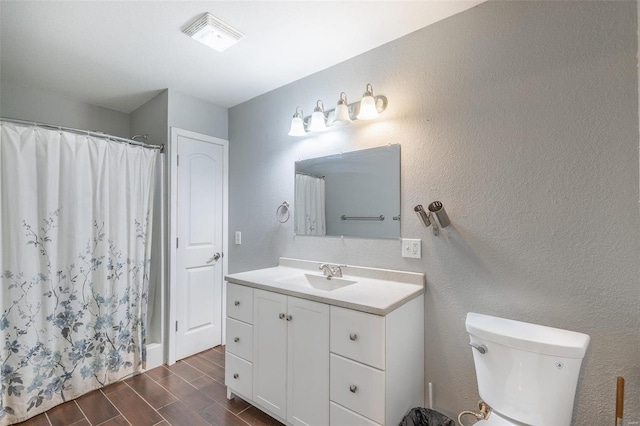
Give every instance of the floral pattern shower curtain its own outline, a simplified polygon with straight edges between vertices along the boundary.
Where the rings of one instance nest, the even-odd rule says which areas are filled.
[[[151,217],[153,172],[157,151],[84,135],[0,122],[0,424],[5,425],[24,420],[61,403],[140,371],[144,358],[146,313],[151,239],[149,222]]]

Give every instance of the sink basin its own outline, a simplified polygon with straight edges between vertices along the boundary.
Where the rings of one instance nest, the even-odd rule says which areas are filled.
[[[320,290],[331,291],[345,287],[356,283],[356,281],[343,278],[335,277],[329,278],[321,275],[307,274],[297,276],[280,279],[275,281],[287,284],[297,285],[305,287],[311,287]]]

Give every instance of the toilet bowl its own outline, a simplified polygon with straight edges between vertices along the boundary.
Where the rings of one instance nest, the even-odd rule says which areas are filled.
[[[570,426],[577,383],[582,361],[590,340],[588,335],[581,333],[474,313],[467,313],[466,328],[470,338],[480,397],[489,408],[488,416],[476,424],[481,426]]]

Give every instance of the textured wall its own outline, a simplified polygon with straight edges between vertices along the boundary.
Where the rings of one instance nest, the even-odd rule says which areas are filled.
[[[338,65],[230,109],[230,232],[243,231],[243,245],[230,247],[229,268],[233,272],[275,265],[280,256],[425,272],[427,277],[425,382],[434,382],[436,408],[453,413],[474,408],[478,398],[471,354],[464,329],[465,313],[473,311],[585,332],[593,337],[579,380],[574,425],[599,426],[611,423],[614,413],[615,375],[627,377],[626,418],[640,420],[640,245],[638,137],[637,19],[636,2],[489,2]],[[293,201],[293,165],[295,160],[389,143],[402,143],[402,236],[422,239],[423,259],[402,259],[399,241],[293,236],[293,221],[283,224],[276,222],[275,209],[284,200]],[[298,104],[309,114],[317,98],[330,105],[343,89],[353,101],[369,82],[390,100],[388,109],[377,122],[363,122],[304,138],[287,137],[289,121]],[[453,223],[438,238],[419,225],[411,207],[441,199]]]
[[[57,125],[85,130],[99,131],[112,135],[122,137],[130,137],[129,130],[129,114],[81,102],[59,95],[29,87],[15,85],[5,81],[1,81],[0,88],[0,116]]]
[[[176,127],[223,139],[228,139],[228,109],[175,91],[169,89],[168,100],[168,125],[171,127]]]
[[[147,142],[153,144],[162,145],[162,144],[168,145],[168,104],[169,90],[165,89],[156,96],[129,114],[131,118],[130,132],[132,136],[138,134],[148,134]]]

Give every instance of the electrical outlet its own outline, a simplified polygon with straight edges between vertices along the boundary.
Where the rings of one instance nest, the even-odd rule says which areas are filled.
[[[240,245],[241,243],[241,233],[240,231],[236,231],[235,234],[235,243],[236,245]]]
[[[421,239],[402,239],[402,257],[409,258],[421,258]]]

